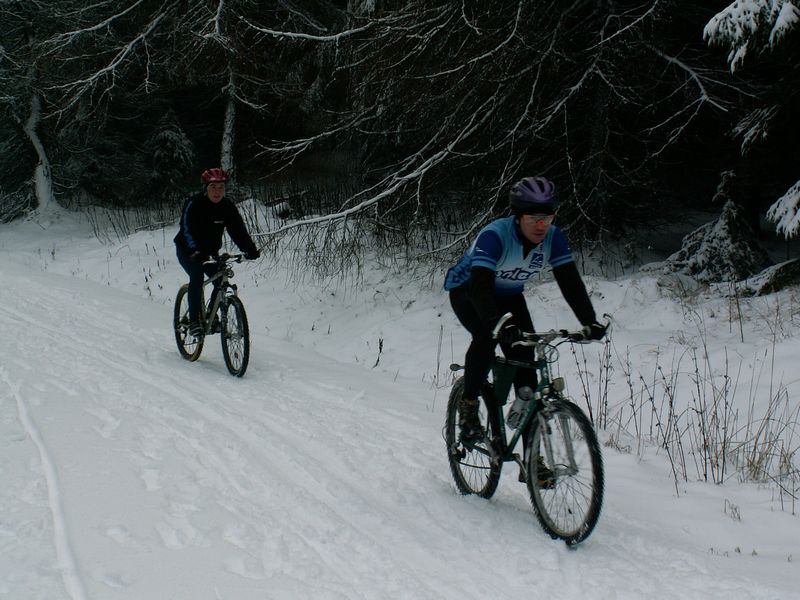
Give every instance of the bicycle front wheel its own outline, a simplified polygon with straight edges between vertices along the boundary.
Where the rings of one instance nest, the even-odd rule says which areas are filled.
[[[536,517],[545,531],[554,539],[562,539],[569,545],[580,543],[590,535],[598,520],[603,499],[604,479],[601,453],[595,433],[588,419],[576,405],[566,400],[553,400],[533,418],[528,442],[527,455],[527,484]]]
[[[178,291],[175,301],[173,319],[173,326],[177,347],[182,357],[190,361],[196,361],[199,357],[203,348],[203,337],[195,337],[189,333],[189,325],[190,321],[189,317],[188,300],[188,284],[184,284]]]
[[[219,307],[222,314],[221,323],[221,339],[223,355],[226,366],[231,374],[239,377],[243,376],[247,368],[249,359],[249,331],[247,318],[243,304],[237,296],[231,296]]]
[[[459,412],[459,405],[463,392],[464,382],[462,376],[454,384],[448,402],[445,429],[445,439],[451,473],[458,489],[464,495],[475,494],[485,498],[490,498],[496,490],[500,478],[502,463],[486,440],[465,444],[460,441]],[[486,428],[490,427],[485,411],[485,404],[481,401],[480,419]]]

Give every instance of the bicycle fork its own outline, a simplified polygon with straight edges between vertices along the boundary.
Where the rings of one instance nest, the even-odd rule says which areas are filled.
[[[550,423],[552,417],[548,419],[547,414],[548,410],[540,410],[537,414],[538,421],[545,453],[546,463],[556,477],[572,476],[576,474],[578,470],[575,460],[574,452],[568,416],[557,413],[555,418],[559,420],[558,427],[562,436],[566,463],[557,463],[553,449],[552,425]]]

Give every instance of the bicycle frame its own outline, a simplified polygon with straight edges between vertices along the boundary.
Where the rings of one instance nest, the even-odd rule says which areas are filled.
[[[563,388],[563,380],[559,377],[555,382],[552,378],[546,354],[547,345],[538,341],[535,345],[536,357],[534,361],[522,361],[496,356],[492,365],[493,382],[484,384],[484,399],[492,426],[499,434],[501,455],[503,461],[519,461],[519,457],[512,452],[529,425],[531,420],[535,415],[544,420],[542,412],[548,397],[554,393],[559,393]],[[537,374],[537,384],[533,399],[529,402],[516,430],[509,440],[503,410],[512,388],[515,374],[520,367],[535,370]],[[486,399],[491,399],[491,404]]]
[[[558,331],[553,330],[541,334],[531,333],[523,335],[523,339],[516,343],[534,348],[534,361],[519,360],[496,356],[491,367],[493,378],[492,382],[485,381],[482,394],[487,407],[488,416],[494,431],[499,432],[499,442],[502,447],[492,449],[500,452],[500,457],[504,462],[515,461],[522,464],[520,457],[513,450],[535,416],[540,420],[540,426],[543,430],[546,426],[547,406],[550,400],[562,398],[561,393],[565,388],[565,383],[562,377],[553,378],[549,365],[555,361],[551,355],[558,350],[549,343],[557,339],[567,339],[571,337],[575,340],[587,339],[585,331],[579,332]],[[509,441],[507,433],[503,408],[507,401],[518,368],[533,369],[537,375],[537,386],[532,399],[526,407],[516,431]],[[495,339],[503,326],[513,315],[507,313],[498,322],[493,332]],[[571,440],[569,440],[569,465],[566,472],[570,472],[575,469],[574,458],[571,454]],[[545,443],[548,460],[552,458],[548,439]]]
[[[203,285],[204,288],[219,280],[218,291],[214,299],[214,302],[204,307],[204,330],[207,335],[213,322],[213,318],[226,296],[237,296],[238,292],[236,284],[230,283],[230,278],[233,274],[232,267],[227,263],[227,259],[231,259],[235,260],[237,257],[224,255],[225,261],[212,261],[219,266],[218,272],[204,280]]]

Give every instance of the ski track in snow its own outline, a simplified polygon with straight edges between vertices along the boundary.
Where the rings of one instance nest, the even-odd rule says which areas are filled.
[[[513,466],[507,467],[494,500],[458,496],[451,481],[441,435],[445,398],[430,412],[431,389],[417,382],[393,381],[387,376],[318,356],[283,342],[255,336],[248,373],[241,380],[227,375],[216,335],[207,340],[201,359],[193,365],[179,358],[171,332],[171,309],[88,282],[8,268],[0,292],[0,324],[5,342],[16,349],[13,361],[0,368],[3,445],[13,449],[2,469],[24,457],[30,489],[0,494],[0,552],[26,576],[0,578],[0,596],[57,599],[226,598],[421,599],[518,598],[535,592],[566,598],[785,598],[785,594],[735,575],[717,576],[710,558],[660,545],[658,524],[632,522],[614,509],[611,489],[596,534],[576,551],[551,540],[538,528]],[[49,544],[56,565],[35,564]],[[18,537],[38,523],[45,526],[40,536]],[[8,417],[13,404],[18,422]]]

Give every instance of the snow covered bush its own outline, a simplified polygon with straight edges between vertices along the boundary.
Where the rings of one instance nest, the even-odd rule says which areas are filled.
[[[741,210],[735,203],[729,200],[723,207],[722,213],[718,219],[702,226],[685,237],[681,249],[666,260],[664,267],[665,271],[687,275],[703,283],[715,283],[727,281],[739,281],[763,270],[770,262],[766,253],[756,240],[753,232]]]

